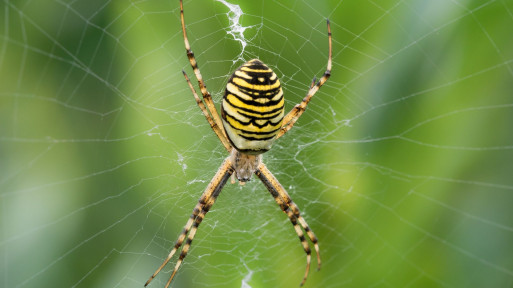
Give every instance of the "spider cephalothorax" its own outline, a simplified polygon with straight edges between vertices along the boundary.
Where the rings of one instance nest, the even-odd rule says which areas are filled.
[[[186,33],[182,0],[180,0],[182,30],[188,58],[199,84],[202,100],[198,95],[184,70],[183,74],[198,105],[215,133],[230,155],[226,158],[201,196],[184,228],[166,259],[145,284],[146,287],[183,245],[179,258],[165,287],[169,286],[187,254],[197,230],[203,219],[214,203],[229,178],[234,175],[241,184],[245,183],[254,174],[261,180],[283,212],[285,212],[290,220],[307,256],[306,270],[300,285],[305,283],[310,269],[311,255],[310,247],[306,239],[305,234],[312,243],[317,254],[318,270],[321,264],[318,241],[316,237],[305,220],[301,215],[299,209],[282,186],[261,160],[261,154],[269,150],[273,142],[289,131],[304,111],[311,98],[330,77],[332,62],[332,46],[330,24],[327,20],[329,53],[326,71],[319,81],[313,80],[307,93],[300,104],[296,105],[289,113],[284,116],[284,105],[283,92],[278,78],[274,72],[260,60],[254,59],[245,63],[233,73],[228,82],[221,107],[222,120],[220,119],[211,97],[205,85],[193,53],[190,48]]]
[[[233,176],[238,180],[241,185],[250,180],[252,175],[256,172],[261,162],[261,154],[249,154],[243,153],[235,149],[232,149],[230,159],[233,166],[234,171]],[[232,183],[236,181],[233,179]]]

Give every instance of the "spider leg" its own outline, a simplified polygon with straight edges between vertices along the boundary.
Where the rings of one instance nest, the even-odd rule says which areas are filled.
[[[312,89],[316,83],[316,78],[314,75],[314,77],[311,84],[309,89]]]
[[[190,89],[193,94],[197,104],[202,111],[206,119],[209,123],[212,129],[216,134],[229,153],[232,149],[231,145],[227,139],[224,135],[224,131],[212,118],[209,114],[204,104],[196,92],[185,71],[182,70],[184,76],[187,82]]]
[[[319,250],[318,241],[316,237],[304,219],[300,214],[299,208],[297,206],[291,199],[283,187],[263,163],[260,163],[255,173],[264,184],[282,210],[287,214],[300,240],[305,252],[307,255],[307,264],[304,276],[300,286],[304,284],[307,278],[309,272],[311,259],[311,251],[309,246],[301,229],[301,227],[305,230],[310,240],[314,245],[316,251],[318,264],[318,269],[320,269],[321,262]],[[298,225],[298,221],[301,226]]]
[[[300,104],[295,105],[295,107],[284,117],[282,126],[275,139],[279,138],[289,131],[305,110],[307,105],[311,99],[325,82],[328,80],[331,74],[332,60],[332,40],[330,24],[329,20],[327,20],[328,37],[329,47],[329,52],[327,68],[324,74],[318,82],[314,86],[315,78],[306,96],[305,96]]]
[[[144,285],[146,287],[166,265],[177,251],[182,245],[186,237],[187,237],[186,243],[183,248],[172,274],[166,285],[168,287],[186,255],[189,249],[198,227],[205,215],[215,202],[215,200],[230,177],[234,172],[230,157],[228,157],[219,168],[216,174],[201,196],[190,217],[178,238],[173,248],[165,260]]]
[[[216,201],[217,197],[221,191],[222,187],[215,190],[211,197],[203,207],[201,211],[196,218],[182,250],[180,254],[179,258],[171,275],[165,287],[165,288],[169,288],[168,287],[182,263],[184,258],[186,257],[190,248],[192,242],[195,236],[197,230],[202,221],[207,213]],[[230,175],[227,176],[222,184],[223,187]]]
[[[211,115],[206,119],[210,118],[217,125],[215,125],[219,131],[214,130],[217,135],[220,139],[223,144],[229,152],[231,149],[231,144],[229,149],[226,144],[228,143],[226,134],[222,125],[222,123],[211,96],[207,89],[202,77],[201,73],[196,60],[194,54],[191,49],[188,39],[185,26],[184,13],[183,6],[183,2],[184,1],[180,0],[180,15],[185,47],[189,61],[196,77],[198,81],[199,87],[204,101]],[[208,114],[204,106],[202,107],[200,107],[204,114]]]

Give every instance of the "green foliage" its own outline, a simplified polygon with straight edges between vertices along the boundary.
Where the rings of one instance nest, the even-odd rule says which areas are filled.
[[[313,268],[305,287],[506,287],[513,283],[512,150],[513,96],[513,4],[506,0],[492,1],[239,1],[247,47],[232,37],[227,6],[215,1],[197,0],[184,2],[189,39],[210,92],[218,106],[229,74],[246,60],[258,57],[278,73],[285,93],[287,111],[302,100],[314,76],[321,77],[327,62],[326,18],[330,18],[333,35],[333,76],[313,99],[296,126],[264,155],[264,161],[288,191],[319,238],[324,267],[318,272]],[[3,1],[0,5],[0,248],[0,287],[141,287],[170,250],[196,202],[226,155],[198,108],[180,71],[193,75],[184,50],[177,1]],[[247,287],[297,287],[304,272],[305,256],[293,228],[260,182],[255,179],[243,187],[228,184],[200,228],[192,248],[172,287]],[[153,281],[150,287],[163,287],[174,263]]]

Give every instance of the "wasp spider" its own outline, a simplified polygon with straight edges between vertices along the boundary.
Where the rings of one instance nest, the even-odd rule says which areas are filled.
[[[231,177],[233,183],[237,179],[241,185],[250,180],[253,173],[261,180],[282,210],[286,213],[300,240],[307,257],[306,270],[300,286],[304,284],[309,273],[311,258],[311,250],[305,237],[305,233],[314,246],[317,255],[318,269],[320,269],[321,263],[317,238],[286,191],[261,160],[261,154],[269,150],[273,142],[289,131],[304,111],[311,98],[330,77],[332,63],[331,34],[329,19],[327,23],[329,52],[327,70],[317,83],[314,77],[307,94],[300,104],[296,105],[288,114],[284,116],[284,102],[283,93],[280,82],[276,75],[271,69],[258,59],[248,61],[235,71],[230,78],[227,84],[221,107],[221,120],[217,112],[210,94],[207,90],[188,40],[186,33],[182,0],[180,0],[180,16],[186,52],[191,65],[198,82],[203,99],[199,98],[185,71],[183,74],[198,105],[212,128],[230,155],[225,160],[201,196],[190,217],[178,238],[173,248],[165,260],[144,285],[147,286],[183,245],[179,258],[165,287],[169,286],[190,248],[193,239],[200,224],[220,193],[227,180]]]

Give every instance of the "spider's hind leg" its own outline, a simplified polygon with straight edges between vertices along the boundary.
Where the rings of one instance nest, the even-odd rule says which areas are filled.
[[[280,130],[276,137],[278,139],[290,130],[305,110],[308,104],[311,99],[321,87],[329,78],[331,76],[332,62],[332,38],[330,24],[329,20],[327,20],[328,40],[328,61],[326,71],[317,83],[315,83],[316,79],[315,76],[312,82],[306,96],[303,98],[302,102],[298,104],[284,117],[283,121],[283,125]]]
[[[183,1],[180,0],[180,15],[183,35],[186,52],[188,58],[196,78],[197,78],[201,94],[205,105],[203,103],[199,98],[187,76],[184,71],[184,75],[195,98],[198,105],[204,114],[217,136],[228,151],[231,151],[231,146],[227,139],[222,123],[211,96],[207,89],[196,60],[194,54],[191,49],[187,36],[185,24],[183,5]]]

